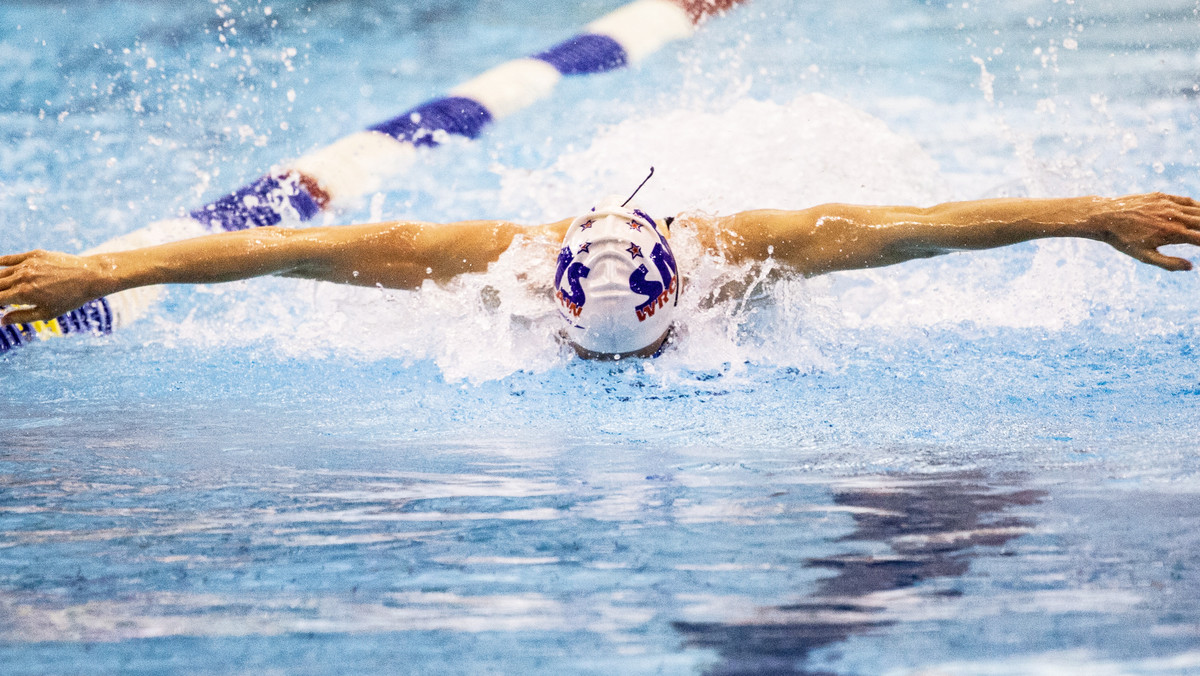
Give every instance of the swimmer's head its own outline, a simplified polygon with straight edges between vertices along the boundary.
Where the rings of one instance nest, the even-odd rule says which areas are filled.
[[[566,323],[566,336],[581,356],[591,358],[617,358],[629,356],[652,356],[667,337],[677,303],[680,283],[676,262],[668,242],[653,219],[641,210],[624,206],[618,197],[609,199],[574,220],[568,229],[559,253],[554,283],[555,302]]]

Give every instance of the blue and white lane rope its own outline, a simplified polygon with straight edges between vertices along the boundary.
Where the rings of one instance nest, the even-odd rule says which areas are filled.
[[[428,101],[400,115],[281,165],[280,169],[180,218],[159,221],[83,253],[88,254],[144,247],[216,231],[228,231],[309,220],[323,210],[380,190],[388,179],[414,163],[418,148],[438,146],[449,134],[475,139],[488,124],[522,109],[551,94],[561,77],[605,72],[635,64],[670,42],[692,36],[699,21],[739,4],[745,0],[636,0],[588,24],[583,32],[541,53],[503,63],[450,90],[446,97]],[[14,325],[0,330],[0,353],[40,338],[83,332],[108,333],[143,316],[160,299],[160,287],[143,287],[102,298],[48,322]]]
[[[402,114],[283,165],[277,174],[266,176],[213,203],[192,211],[189,216],[211,230],[233,230],[312,218],[325,207],[378,191],[388,177],[406,168],[415,160],[417,148],[438,146],[448,135],[477,138],[488,124],[527,107],[550,94],[562,77],[604,72],[628,66],[658,51],[666,43],[691,36],[702,17],[737,3],[727,0],[717,3],[637,0],[587,25],[584,32],[534,56],[505,62],[450,90],[448,96],[428,101]]]

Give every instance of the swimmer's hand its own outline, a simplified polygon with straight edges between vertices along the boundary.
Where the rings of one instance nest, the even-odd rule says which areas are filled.
[[[106,276],[95,258],[41,250],[0,257],[0,306],[20,306],[9,310],[0,317],[0,325],[51,320],[109,292],[105,282]]]
[[[1172,271],[1188,271],[1194,267],[1187,259],[1165,255],[1157,250],[1162,246],[1180,244],[1200,245],[1200,203],[1190,198],[1159,193],[1153,193],[1107,199],[1095,198],[1094,212],[1085,222],[1085,236],[1108,243],[1116,249],[1140,261]]]

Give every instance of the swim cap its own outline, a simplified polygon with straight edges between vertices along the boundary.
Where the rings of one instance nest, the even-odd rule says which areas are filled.
[[[575,219],[568,228],[558,258],[554,284],[555,297],[560,313],[565,320],[567,337],[577,348],[597,356],[620,356],[641,351],[658,344],[670,328],[680,286],[676,262],[666,238],[658,231],[657,224],[645,212],[620,206],[620,198],[611,199]]]

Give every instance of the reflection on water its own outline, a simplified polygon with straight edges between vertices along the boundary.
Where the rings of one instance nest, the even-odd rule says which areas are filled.
[[[588,448],[522,458],[430,452],[424,447],[357,458],[344,449],[326,448],[307,466],[290,466],[267,452],[198,458],[190,453],[62,455],[29,447],[0,458],[0,659],[19,665],[3,673],[40,673],[43,646],[66,672],[116,673],[132,654],[160,667],[155,651],[204,643],[238,656],[261,648],[254,665],[290,669],[305,649],[325,661],[355,645],[362,651],[347,670],[372,671],[367,658],[426,665],[446,654],[463,657],[445,673],[548,671],[568,673],[879,673],[887,668],[939,665],[949,673],[986,673],[982,658],[1019,666],[1066,649],[1087,648],[1086,663],[1144,667],[1165,653],[1191,660],[1196,613],[1187,601],[1198,586],[1190,563],[1196,510],[1193,495],[1099,495],[1056,487],[1053,501],[1017,474],[1000,471],[844,475],[775,456],[722,460],[728,451],[612,450],[600,457]],[[1142,552],[1121,538],[1122,523],[1150,523],[1160,519],[1158,550]],[[240,662],[213,666],[207,674],[246,670]]]
[[[710,591],[710,623],[677,621],[692,646],[717,647],[732,669],[758,670],[796,661],[813,649],[896,621],[892,593],[932,578],[962,575],[978,546],[999,546],[1029,527],[1024,521],[1002,516],[1007,507],[1036,503],[1040,492],[990,488],[982,476],[860,478],[828,485],[797,470],[763,472],[739,463],[700,463],[677,467],[670,477],[607,467],[569,479],[535,471],[432,471],[303,469],[264,465],[248,477],[230,469],[188,474],[170,489],[123,471],[127,484],[85,467],[25,480],[9,474],[0,510],[0,640],[124,642],[151,637],[238,637],[310,632],[345,635],[386,632],[583,632],[648,650],[643,632],[687,615],[698,591]],[[748,612],[750,601],[798,576],[817,586],[810,598]],[[789,540],[804,554],[750,553],[759,541]],[[848,542],[858,542],[871,552],[835,553]],[[835,576],[813,581],[813,568],[834,570]],[[845,535],[846,513],[856,527]]]
[[[723,660],[708,671],[713,674],[826,673],[803,665],[813,651],[845,640],[853,635],[882,629],[898,621],[887,609],[904,601],[896,592],[911,589],[930,579],[961,577],[984,548],[1000,547],[1033,526],[1026,520],[1003,514],[1011,507],[1037,504],[1046,494],[1042,491],[995,487],[978,475],[963,474],[922,479],[889,477],[836,490],[833,502],[850,509],[856,528],[839,541],[886,545],[887,552],[863,553],[860,548],[842,554],[807,560],[808,566],[835,571],[835,575],[820,581],[814,594],[794,602],[756,610],[753,615],[723,622],[674,622],[675,628],[687,637],[688,645],[717,649]],[[939,595],[960,593],[949,589],[930,592]]]

